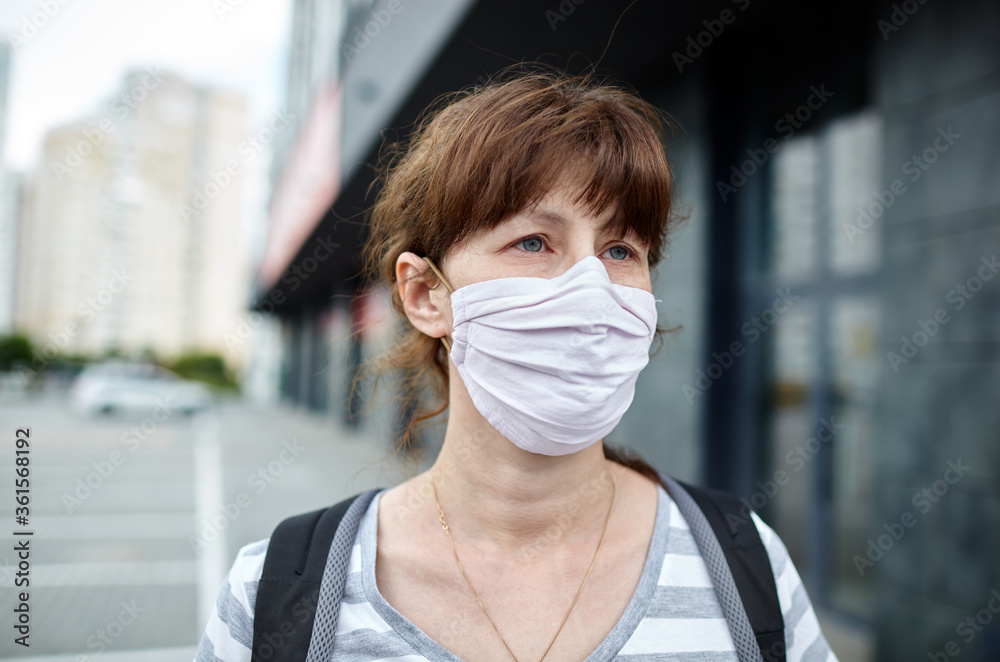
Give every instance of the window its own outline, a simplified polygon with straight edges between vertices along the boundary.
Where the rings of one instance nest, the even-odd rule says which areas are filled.
[[[851,558],[865,549],[873,508],[871,449],[875,443],[872,405],[878,364],[876,341],[881,316],[874,289],[880,265],[881,232],[876,193],[884,188],[880,180],[881,128],[877,114],[866,112],[835,121],[813,135],[798,136],[783,145],[772,161],[768,205],[764,278],[751,280],[761,289],[755,294],[787,288],[795,303],[778,317],[773,334],[767,334],[766,370],[753,378],[763,381],[761,408],[765,455],[763,480],[782,479],[780,496],[769,501],[765,513],[784,540],[813,597],[820,603],[863,619],[872,615],[872,584],[861,577]]]

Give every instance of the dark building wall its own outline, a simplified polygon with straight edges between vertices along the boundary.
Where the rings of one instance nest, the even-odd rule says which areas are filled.
[[[877,619],[879,660],[1000,660],[1000,615],[994,613],[989,627],[960,625],[986,607],[1000,586],[1000,375],[1000,274],[994,272],[1000,245],[1000,6],[996,2],[926,3],[887,37],[874,56],[876,94],[884,119],[884,185],[900,179],[905,187],[880,219],[884,240],[884,363],[877,470],[879,482],[876,537],[909,511],[917,520],[871,569],[880,602]],[[950,462],[970,467],[961,478],[947,472]],[[934,314],[941,315],[935,335],[926,339],[919,334],[934,332]],[[903,336],[924,346],[904,349]],[[917,496],[937,483],[938,495]],[[967,299],[955,288],[964,284],[972,298]],[[913,162],[914,155],[924,159],[924,167]]]
[[[849,610],[849,615],[871,620],[877,640],[876,660],[918,660],[948,649],[966,660],[1000,660],[996,614],[990,624],[960,627],[964,619],[982,613],[1000,586],[1000,504],[1000,281],[989,266],[1000,252],[1000,49],[1000,10],[995,3],[912,4],[900,5],[844,6],[830,30],[819,30],[825,12],[801,7],[768,44],[760,43],[769,15],[714,47],[699,85],[673,85],[643,94],[680,119],[688,134],[683,142],[695,167],[681,167],[681,191],[696,207],[709,208],[703,228],[696,209],[693,226],[681,231],[656,283],[663,319],[686,325],[640,378],[633,407],[615,432],[666,471],[689,472],[748,497],[747,479],[768,479],[774,467],[758,459],[776,442],[775,418],[768,352],[782,350],[777,330],[755,348],[762,356],[746,358],[707,392],[709,402],[687,412],[678,389],[708,363],[708,354],[740,334],[735,329],[763,306],[753,298],[775,266],[767,249],[774,220],[771,164],[730,202],[721,204],[712,185],[748,148],[761,144],[777,117],[796,106],[809,85],[826,83],[837,96],[795,136],[818,140],[821,172],[836,149],[840,164],[879,162],[864,201],[875,202],[899,178],[907,186],[869,230],[879,246],[874,269],[858,277],[814,282],[815,301],[832,305],[871,292],[882,305],[876,357],[879,389],[851,409],[870,413],[875,433],[868,434],[866,417],[844,418],[843,394],[831,383],[843,365],[826,366],[808,388],[805,428],[835,413],[848,428],[796,478],[805,495],[785,487],[771,504],[801,510],[803,530],[778,530],[790,541],[801,540],[802,567],[814,601],[824,607],[874,603],[874,609]],[[877,505],[855,518],[861,529],[833,528],[833,516],[851,506],[832,485],[857,481],[874,486]],[[867,539],[877,540],[909,511],[917,522],[862,577],[853,571],[852,553],[864,555]],[[915,356],[895,366],[889,352],[901,353],[901,335],[910,338],[941,308],[950,318]],[[832,318],[822,317],[810,351],[830,362],[834,346],[847,342]],[[842,138],[875,114],[880,137],[874,149],[858,144],[856,155],[844,155]],[[826,231],[839,232],[845,199],[820,200]],[[981,289],[958,310],[956,286],[981,277]],[[939,482],[958,461],[970,468],[954,486]],[[925,169],[910,160],[936,144],[937,159]],[[949,489],[936,503],[916,496],[935,485]],[[692,434],[689,427],[703,412],[706,426]],[[852,449],[857,464],[840,466],[847,450]],[[706,308],[699,313],[687,300],[698,296]],[[822,185],[822,191],[838,192],[843,187]],[[823,244],[837,237],[820,234]]]

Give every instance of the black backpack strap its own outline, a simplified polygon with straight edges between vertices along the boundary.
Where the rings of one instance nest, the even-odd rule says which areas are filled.
[[[774,576],[768,555],[756,527],[743,503],[730,493],[699,487],[677,481],[695,502],[710,525],[724,554],[760,649],[764,662],[785,662],[786,644],[784,637],[784,624]]]
[[[331,545],[351,507],[366,507],[377,489],[344,500],[330,507],[287,518],[276,527],[269,541],[263,568],[256,595],[253,625],[252,659],[260,660],[306,661],[308,653]],[[337,574],[342,576],[339,587],[326,587],[335,598],[337,612],[346,574],[347,559],[338,557],[333,563],[344,565]],[[340,538],[354,540],[360,518],[352,517],[353,531],[340,531]]]

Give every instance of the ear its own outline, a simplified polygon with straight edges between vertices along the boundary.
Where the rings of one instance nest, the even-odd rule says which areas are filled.
[[[443,283],[438,279],[425,260],[411,252],[404,252],[398,258],[396,264],[396,275],[400,296],[406,315],[415,328],[427,335],[436,338],[447,336],[449,340],[453,322],[449,295]],[[438,267],[444,269],[443,264]]]

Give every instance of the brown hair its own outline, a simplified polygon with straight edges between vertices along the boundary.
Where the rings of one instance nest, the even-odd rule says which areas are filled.
[[[658,264],[673,223],[673,179],[662,144],[665,123],[657,109],[623,87],[602,82],[591,76],[572,77],[550,70],[524,71],[521,66],[484,85],[440,98],[418,121],[408,143],[389,145],[365,250],[365,266],[370,279],[388,284],[393,304],[406,329],[399,343],[376,364],[376,372],[399,369],[403,397],[415,402],[420,394],[430,391],[435,398],[431,407],[416,409],[398,447],[408,451],[413,431],[448,408],[448,358],[441,343],[412,327],[406,317],[396,280],[396,261],[406,251],[431,258],[441,269],[446,251],[469,236],[490,229],[538,202],[566,176],[571,175],[580,186],[576,202],[595,215],[612,209],[608,231],[624,234],[631,229],[647,247],[650,268]]]

